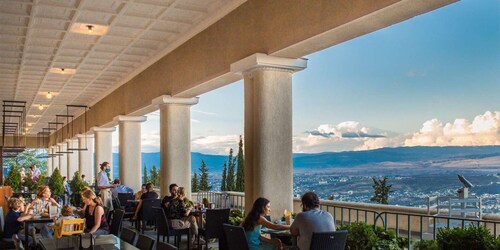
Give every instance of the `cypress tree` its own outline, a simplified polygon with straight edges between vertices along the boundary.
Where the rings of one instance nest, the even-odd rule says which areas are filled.
[[[235,162],[236,158],[233,158],[233,149],[231,148],[229,153],[228,160],[228,169],[226,179],[226,183],[227,191],[234,191],[235,189]]]
[[[56,196],[61,197],[64,193],[63,177],[62,177],[58,168],[55,168],[51,176],[50,182],[49,183],[49,187],[53,195]]]
[[[222,175],[221,187],[221,191],[227,191],[227,186],[226,182],[227,174],[227,164],[225,161],[224,163]]]
[[[202,164],[199,169],[200,173],[200,179],[198,189],[199,187],[199,191],[210,191],[212,187],[210,185],[209,187],[208,178],[208,169],[204,160],[202,160]]]
[[[147,169],[145,164],[144,163],[143,178],[143,182],[144,184],[149,183],[150,178],[149,180],[148,175]]]
[[[150,172],[150,182],[153,183],[154,186],[158,186],[160,185],[159,176],[159,172],[157,167],[155,166],[157,165],[153,165],[153,166]]]
[[[198,192],[199,190],[198,177],[196,172],[194,172],[194,176],[193,174],[191,185],[192,183],[192,192]]]
[[[237,159],[237,163],[236,180],[235,191],[242,192],[244,192],[244,164],[243,145],[242,136],[240,135],[239,147],[238,150]]]

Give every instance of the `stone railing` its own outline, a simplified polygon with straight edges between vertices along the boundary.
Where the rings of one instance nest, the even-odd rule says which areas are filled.
[[[437,228],[444,227],[463,227],[470,224],[486,226],[497,238],[500,233],[500,215],[496,214],[483,214],[481,219],[469,219],[438,216],[436,209],[432,209],[412,207],[352,202],[346,202],[326,200],[321,200],[320,204],[320,208],[331,213],[335,220],[337,225],[349,224],[355,222],[363,222],[367,224],[381,226],[387,229],[395,230],[397,235],[419,239],[434,239],[437,232]],[[203,198],[207,198],[209,202],[215,204],[215,207],[222,208],[235,208],[244,210],[245,204],[244,193],[240,192],[201,192],[192,194],[193,201],[197,201],[201,202]],[[300,198],[293,198],[293,211],[300,212]]]

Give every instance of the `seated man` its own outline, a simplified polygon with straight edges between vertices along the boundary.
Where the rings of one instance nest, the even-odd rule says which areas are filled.
[[[299,213],[296,217],[290,228],[291,236],[297,236],[297,245],[299,249],[309,249],[310,247],[312,235],[313,232],[330,232],[336,230],[335,223],[331,214],[325,211],[320,210],[319,207],[320,202],[318,196],[313,192],[308,192],[303,195],[301,199],[303,212]]]
[[[192,236],[191,243],[193,245],[197,244],[196,239],[198,235],[198,225],[196,219],[193,215],[190,215],[191,209],[192,207],[186,205],[182,197],[178,196],[174,198],[165,204],[167,204],[166,209],[166,215],[169,220],[173,229],[179,229],[190,228],[190,235]],[[204,240],[200,239],[200,244],[205,244]]]
[[[113,183],[115,186],[115,188],[111,190],[113,198],[117,198],[118,197],[118,193],[133,193],[133,189],[125,185],[122,185],[119,179],[115,179],[113,182]]]
[[[161,204],[161,206],[165,211],[166,212],[168,205],[169,202],[177,197],[178,193],[178,188],[179,188],[177,184],[173,183],[169,185],[169,188],[170,196],[166,196],[162,199]]]

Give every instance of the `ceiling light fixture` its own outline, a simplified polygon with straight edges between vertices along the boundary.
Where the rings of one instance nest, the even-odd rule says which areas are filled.
[[[109,27],[108,25],[97,24],[85,23],[80,23],[76,22],[71,25],[71,26],[69,31],[74,33],[85,34],[83,35],[101,36],[106,34]]]
[[[32,126],[32,123],[27,123],[27,126],[30,127]]]
[[[51,73],[60,74],[68,75],[75,74],[77,70],[69,68],[65,68],[61,67],[62,68],[50,68],[49,72]]]
[[[39,110],[43,110],[44,108],[44,107],[41,103],[38,107]]]
[[[46,97],[47,99],[51,99],[53,96],[51,92],[47,92]]]

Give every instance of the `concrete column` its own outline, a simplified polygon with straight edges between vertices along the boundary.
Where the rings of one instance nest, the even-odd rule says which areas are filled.
[[[62,176],[67,176],[68,172],[68,167],[67,169],[68,164],[67,163],[68,157],[66,153],[62,153],[59,157],[58,155],[59,165],[59,169]],[[57,145],[58,147],[57,152],[66,152],[67,150],[67,143],[63,142],[65,143],[58,143]]]
[[[94,145],[94,166],[95,171],[94,172],[96,176],[100,169],[100,164],[105,161],[110,163],[111,169],[110,176],[113,176],[113,164],[112,141],[112,134],[116,129],[115,127],[105,128],[93,127],[92,130],[94,133],[95,142]]]
[[[46,164],[47,172],[47,176],[51,176],[52,172],[53,164],[53,160],[52,160],[53,158],[49,156],[49,157],[46,158]],[[50,155],[52,153],[52,149],[50,146],[45,150],[47,151],[47,155]]]
[[[141,123],[147,120],[145,116],[124,116],[120,115],[114,119],[119,125],[119,139],[120,179],[124,185],[131,187],[135,191],[140,190],[142,183],[142,168],[141,145]]]
[[[78,169],[78,162],[79,164],[78,155],[78,151],[73,151],[68,149],[77,148],[78,148],[78,140],[76,139],[68,139],[66,140],[67,146],[68,151],[73,153],[67,153],[67,169],[68,177],[67,175],[68,180],[72,179],[74,175],[74,174]]]
[[[178,98],[165,95],[152,100],[154,105],[159,105],[160,109],[160,159],[161,165],[160,170],[161,196],[169,194],[168,187],[171,183],[176,183],[180,186],[185,187],[188,198],[191,198],[191,135],[190,128],[191,124],[190,115],[190,107],[198,102],[198,98]]]
[[[86,148],[87,150],[78,150],[79,158],[78,156],[79,164],[79,169],[80,175],[86,175],[86,181],[91,181],[94,177],[93,164],[94,140],[94,135],[87,135],[79,134],[78,136],[77,134],[79,148],[82,149]]]
[[[55,168],[59,168],[59,157],[57,156],[53,156],[55,157],[50,158],[50,160],[52,163],[52,167],[51,171],[53,174],[53,172]],[[55,155],[58,150],[58,146],[56,145],[50,147],[50,153]]]
[[[307,61],[303,59],[295,59],[281,58],[260,54],[254,54],[231,65],[231,71],[243,74],[244,78],[245,105],[244,128],[245,178],[245,203],[246,211],[250,210],[254,201],[259,197],[264,197],[270,200],[272,205],[271,218],[276,219],[282,216],[284,209],[293,210],[293,177],[292,154],[292,74],[307,67]]]

